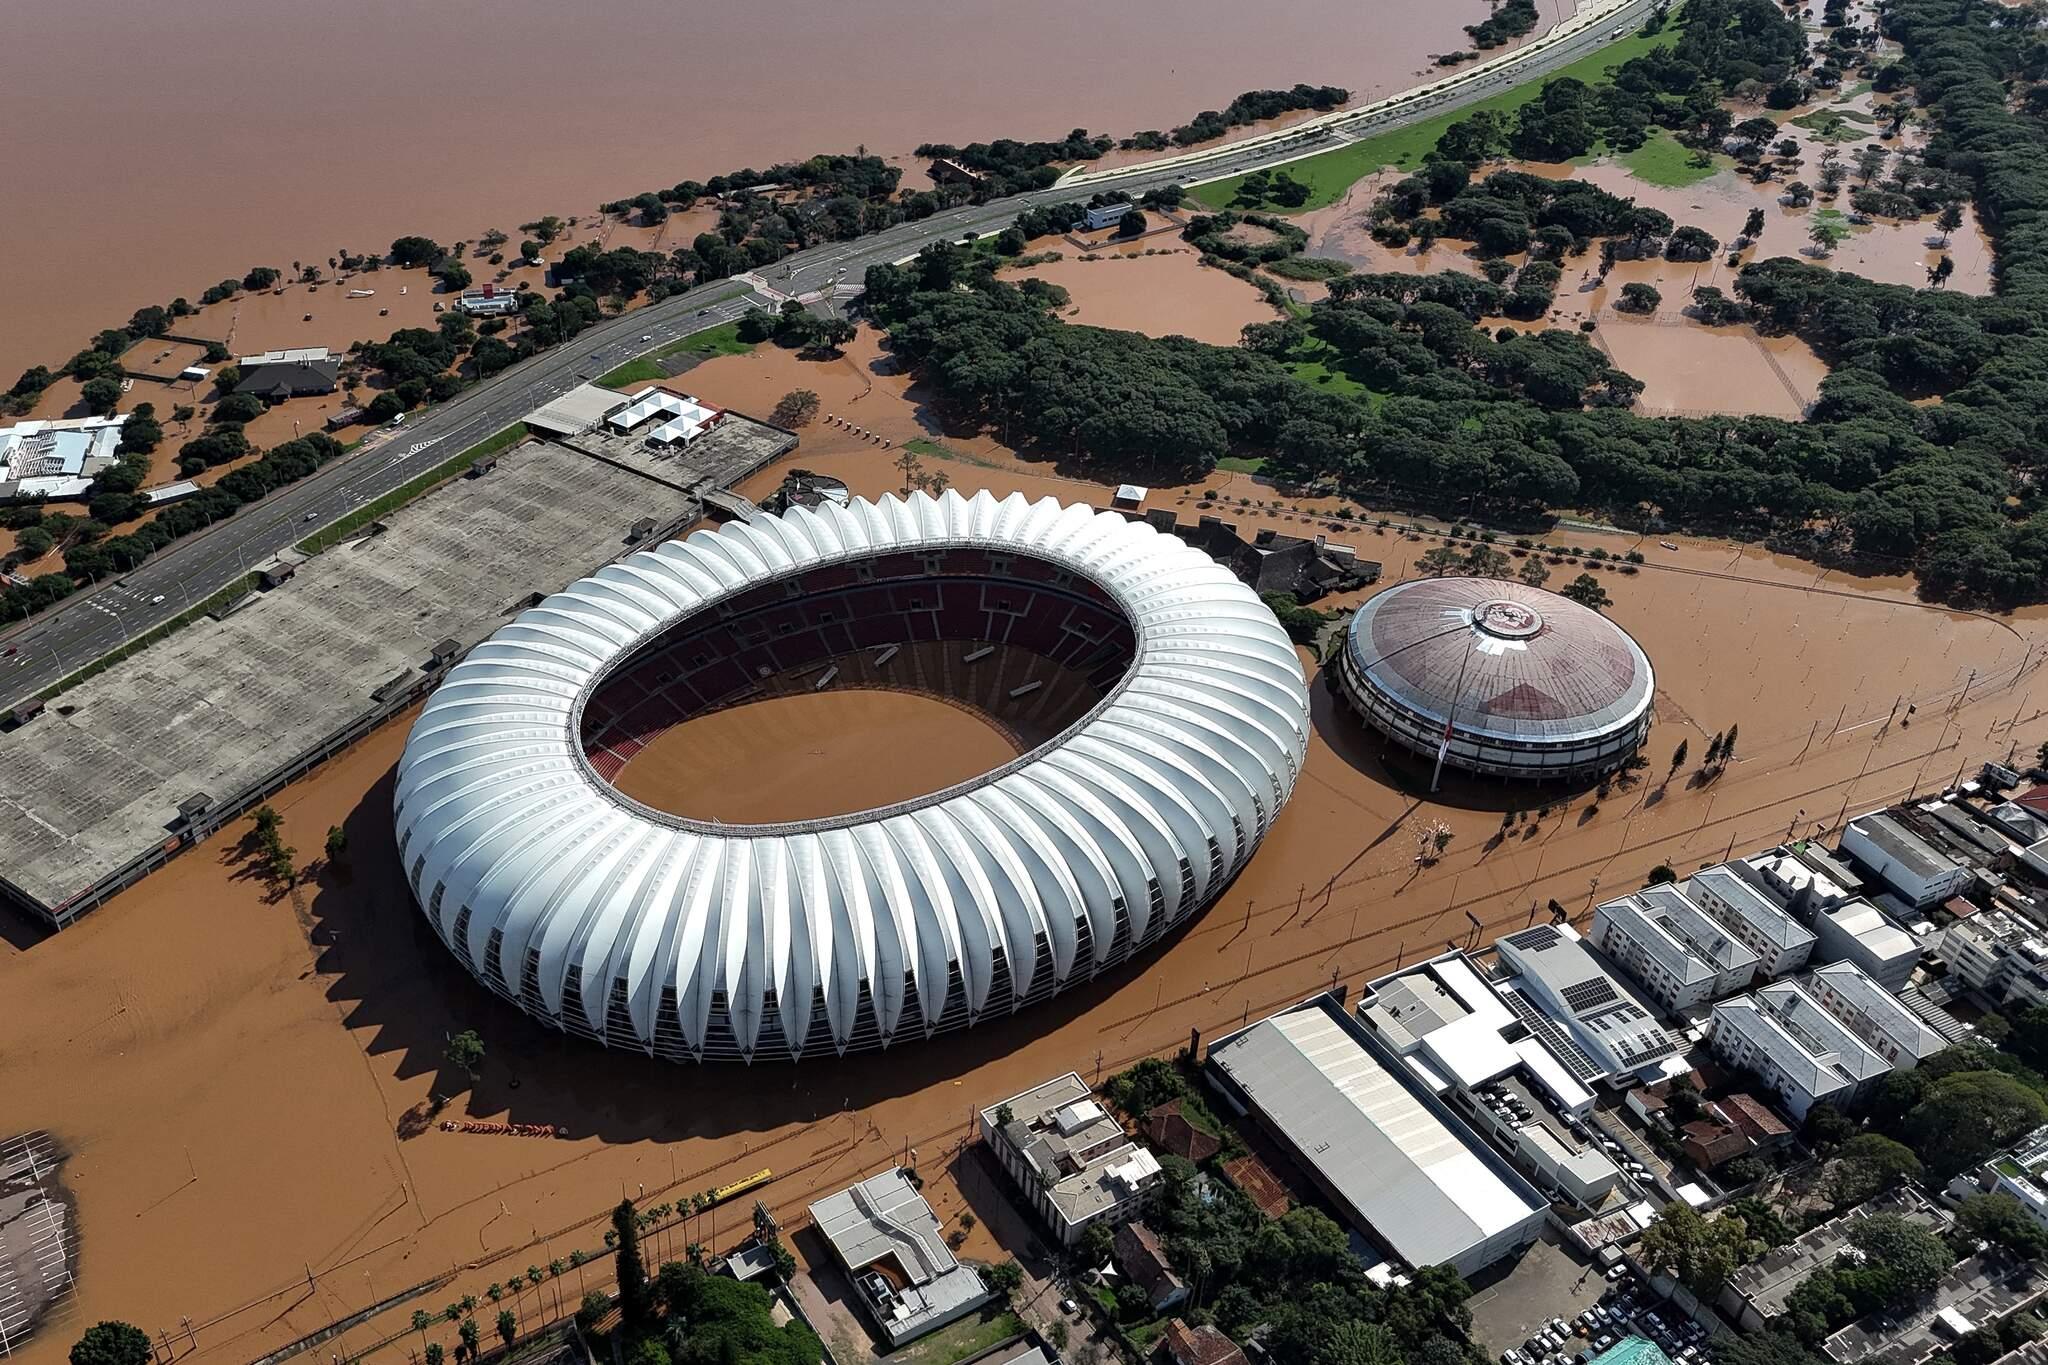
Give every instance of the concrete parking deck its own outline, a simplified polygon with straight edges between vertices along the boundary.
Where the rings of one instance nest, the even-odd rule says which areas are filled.
[[[0,874],[20,895],[48,911],[83,898],[141,858],[176,849],[173,822],[187,797],[205,792],[217,807],[377,709],[376,692],[402,680],[419,684],[437,643],[448,638],[465,648],[500,627],[530,594],[553,591],[629,548],[626,529],[645,517],[664,529],[696,508],[688,495],[554,444],[530,441],[507,451],[489,474],[452,483],[384,520],[385,531],[343,543],[303,565],[294,579],[219,621],[202,620],[56,697],[42,715],[0,739]]]

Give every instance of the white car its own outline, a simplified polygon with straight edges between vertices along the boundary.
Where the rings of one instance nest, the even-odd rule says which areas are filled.
[[[652,342],[653,338],[651,334],[643,334],[639,340],[643,343],[648,343]]]
[[[150,600],[151,605],[158,605],[163,603],[166,599],[164,594],[155,594]]]

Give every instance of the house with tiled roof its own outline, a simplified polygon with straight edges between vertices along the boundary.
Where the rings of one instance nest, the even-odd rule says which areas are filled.
[[[1162,1313],[1187,1299],[1188,1288],[1172,1268],[1157,1235],[1142,1222],[1132,1222],[1119,1227],[1115,1235],[1114,1254],[1118,1266],[1130,1280],[1146,1293],[1148,1302],[1154,1313]]]
[[[1218,1329],[1209,1325],[1192,1327],[1176,1317],[1168,1325],[1162,1337],[1161,1350],[1164,1359],[1174,1365],[1250,1365],[1241,1348]]]

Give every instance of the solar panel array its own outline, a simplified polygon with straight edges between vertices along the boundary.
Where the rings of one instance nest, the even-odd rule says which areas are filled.
[[[1562,936],[1554,926],[1540,925],[1524,929],[1508,936],[1503,940],[1517,948],[1532,951],[1543,951],[1555,946],[1562,941]]]
[[[1576,982],[1564,987],[1562,996],[1568,1008],[1576,1014],[1584,1015],[1620,999],[1609,980],[1603,977]]]
[[[1515,990],[1500,991],[1520,1021],[1582,1082],[1590,1084],[1607,1074],[1589,1055],[1547,1016]]]

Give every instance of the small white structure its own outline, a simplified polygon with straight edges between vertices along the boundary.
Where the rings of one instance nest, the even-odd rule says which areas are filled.
[[[508,314],[518,310],[519,304],[516,292],[501,290],[494,284],[486,283],[481,289],[462,292],[456,303],[457,310],[471,316],[491,316]]]
[[[1141,506],[1149,491],[1146,487],[1128,483],[1119,484],[1112,497],[1111,506],[1113,510],[1136,510]]]
[[[626,404],[606,419],[606,426],[616,433],[624,436],[651,419],[659,419],[659,424],[646,437],[651,443],[663,445],[688,445],[723,419],[723,410],[710,407],[689,396],[649,387],[631,396]]]
[[[1905,988],[1921,956],[1920,942],[1866,899],[1850,900],[1822,914],[1815,922],[1818,939],[1813,956],[1821,962],[1852,961],[1886,989],[1897,993]]]
[[[892,1168],[810,1205],[812,1221],[840,1260],[891,1346],[900,1346],[978,1309],[992,1297],[977,1271],[960,1263],[948,1248],[933,1211],[902,1170]]]
[[[339,358],[327,347],[302,347],[271,350],[259,354],[237,357],[236,364],[243,369],[267,365],[298,365],[313,364]]]
[[[1128,201],[1099,205],[1087,209],[1082,226],[1084,230],[1096,230],[1116,223],[1137,206]]]

